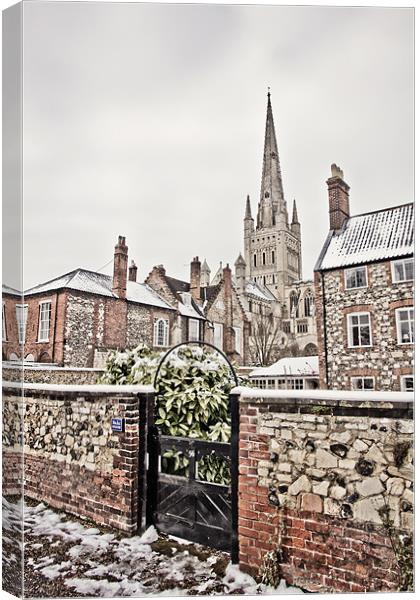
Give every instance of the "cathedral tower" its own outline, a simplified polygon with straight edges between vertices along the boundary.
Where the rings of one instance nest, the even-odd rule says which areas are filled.
[[[297,215],[296,203],[294,201],[292,222],[289,224],[287,205],[284,194],[271,102],[271,95],[268,91],[268,98],[260,198],[258,206],[256,226],[252,217],[250,200],[247,196],[244,224],[244,250],[246,265],[246,277],[268,288],[280,300],[284,300],[284,287],[301,278],[301,241],[300,226]]]

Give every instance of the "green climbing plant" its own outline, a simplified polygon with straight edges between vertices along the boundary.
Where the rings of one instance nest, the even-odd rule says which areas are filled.
[[[220,355],[209,347],[195,346],[181,346],[168,356],[160,370],[156,386],[156,422],[164,435],[187,437],[228,443],[231,434],[229,405],[229,393],[234,384],[233,378],[229,367]],[[113,352],[108,356],[101,382],[109,384],[152,384],[161,356],[143,344],[134,349],[124,352]],[[227,484],[230,480],[230,467],[223,458],[215,455],[208,455],[198,462],[198,477],[204,481]],[[188,469],[188,458],[173,449],[164,453],[166,471],[185,476]]]

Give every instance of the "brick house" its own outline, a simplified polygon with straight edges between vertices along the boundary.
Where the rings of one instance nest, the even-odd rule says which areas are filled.
[[[219,282],[214,285],[210,285],[209,280],[210,271],[205,260],[203,266],[197,256],[191,263],[189,282],[173,278],[167,275],[163,265],[155,266],[146,279],[146,284],[152,288],[172,306],[178,310],[179,315],[178,320],[177,333],[174,343],[192,340],[200,340],[209,342],[224,351],[230,359],[240,365],[249,363],[249,331],[250,325],[236,289],[232,283],[232,273],[228,265],[222,269],[222,275]]]
[[[78,269],[27,290],[23,299],[9,294],[3,296],[7,340],[3,340],[3,359],[8,360],[24,358],[28,361],[42,362],[75,367],[85,367],[102,366],[105,355],[111,349],[133,348],[142,342],[157,349],[163,349],[172,345],[172,330],[176,317],[176,310],[147,285],[136,281],[137,268],[134,264],[128,269],[128,248],[125,243],[125,238],[120,236],[115,247],[113,277],[84,269]]]
[[[407,204],[360,215],[350,216],[349,203],[349,187],[343,178],[343,172],[336,165],[332,165],[332,175],[328,180],[330,230],[315,267],[315,279],[317,323],[320,364],[320,384],[322,388],[345,390],[351,389],[393,391],[409,391],[413,389],[414,319],[413,284],[414,271],[413,244],[413,203]]]

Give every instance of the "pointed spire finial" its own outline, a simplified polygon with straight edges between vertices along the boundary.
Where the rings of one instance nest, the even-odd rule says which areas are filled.
[[[298,223],[297,209],[296,205],[296,201],[294,198],[293,203],[293,210],[292,223]]]
[[[246,204],[245,219],[252,219],[251,207],[250,202],[250,197],[251,196],[247,195]]]

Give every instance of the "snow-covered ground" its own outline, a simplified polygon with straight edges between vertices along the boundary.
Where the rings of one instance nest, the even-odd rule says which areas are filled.
[[[4,558],[4,569],[14,569],[18,577],[19,547],[19,526],[22,510],[24,514],[25,582],[25,595],[33,597],[69,596],[133,596],[156,595],[167,596],[186,595],[259,594],[278,594],[303,593],[297,588],[289,587],[283,582],[276,589],[257,583],[252,577],[239,571],[238,567],[229,563],[229,554],[159,535],[152,526],[142,536],[126,537],[90,526],[59,512],[50,509],[43,504],[32,505],[9,502],[3,498],[3,521],[5,542],[9,549]]]

